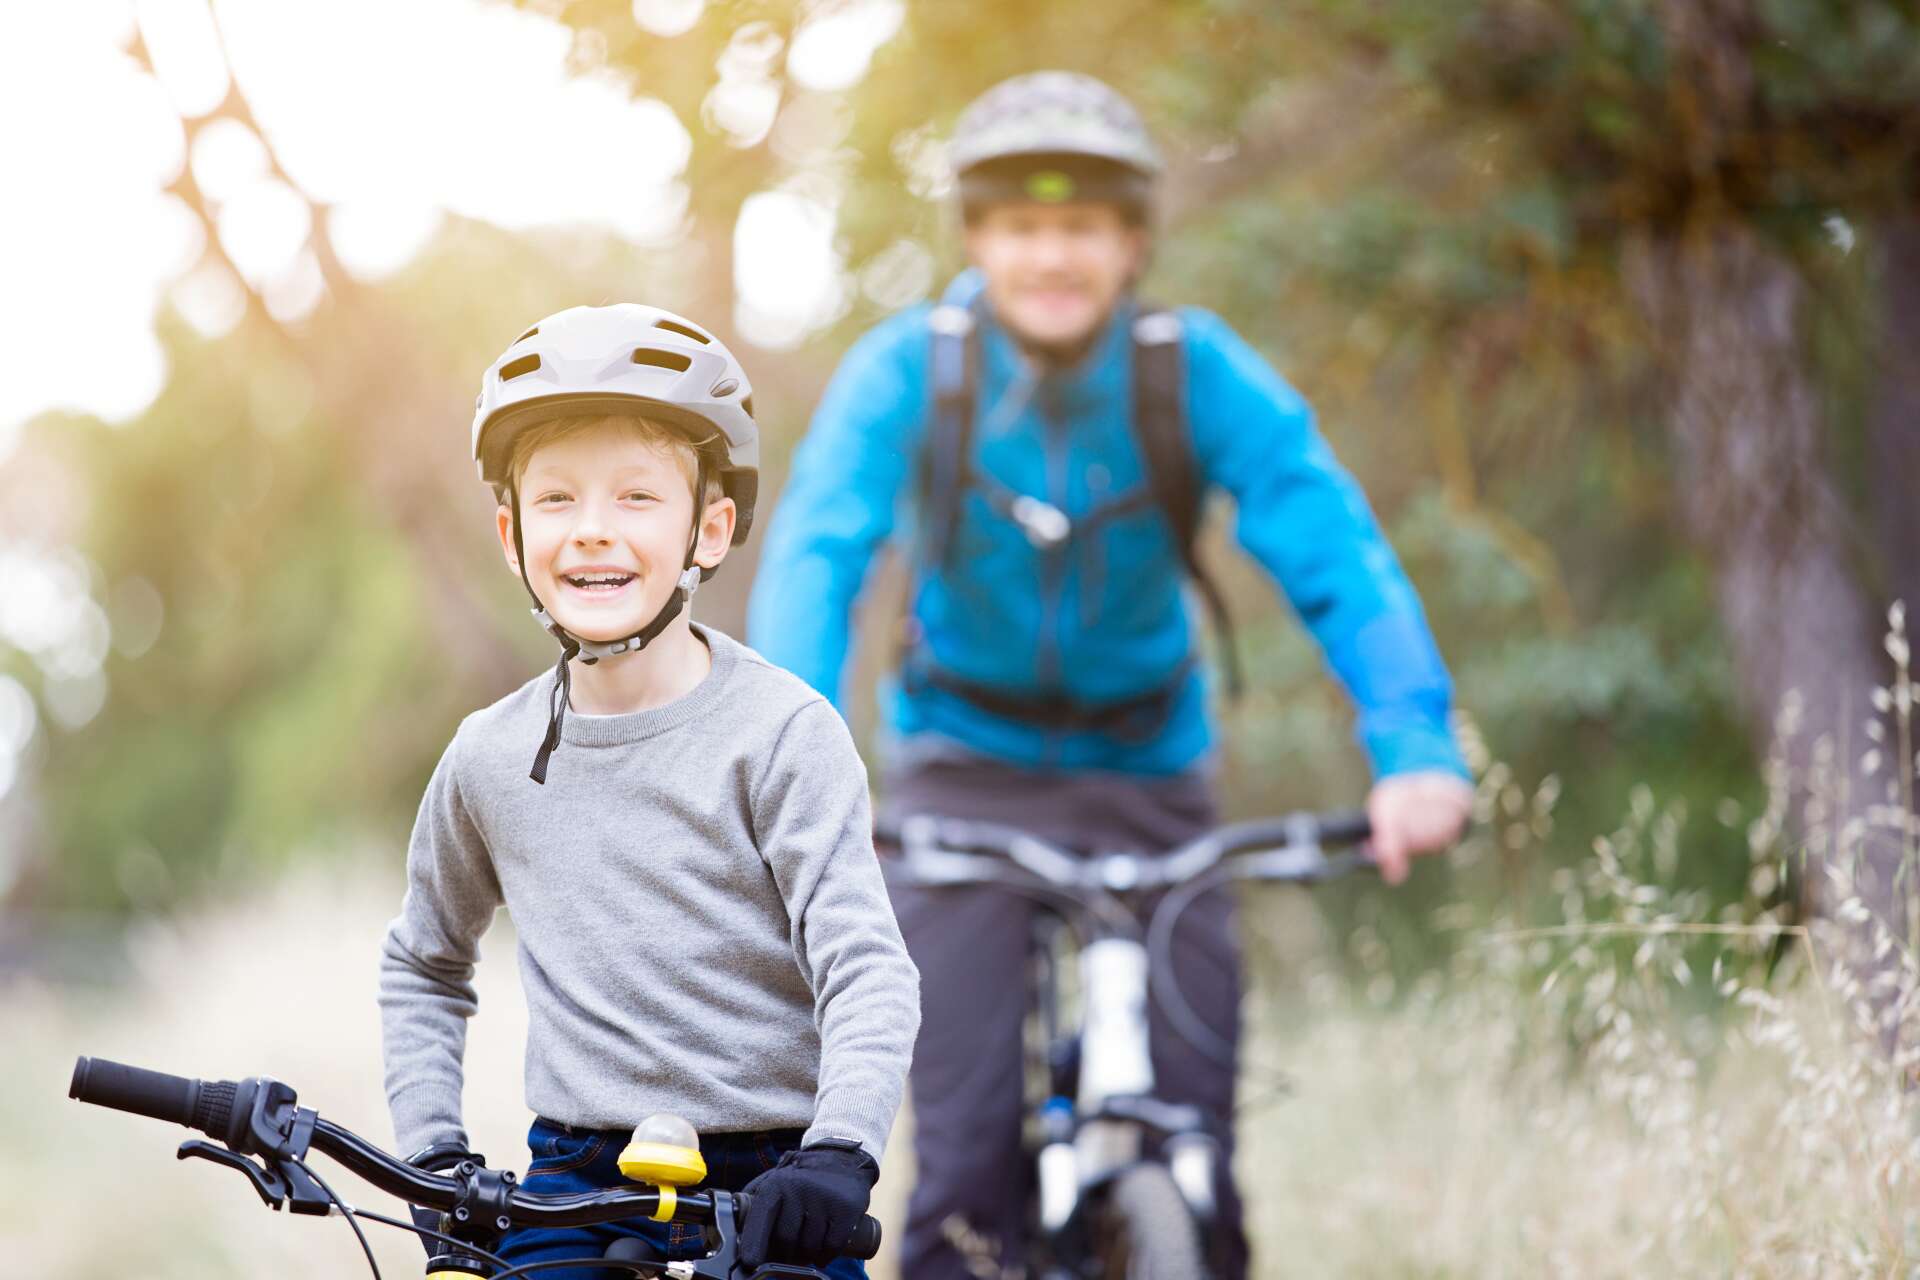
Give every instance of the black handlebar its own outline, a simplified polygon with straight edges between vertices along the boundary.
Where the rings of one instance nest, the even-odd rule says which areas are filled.
[[[250,1137],[247,1111],[261,1087],[283,1090],[289,1103],[293,1092],[271,1081],[205,1081],[84,1056],[77,1059],[68,1095],[82,1102],[180,1124],[204,1132],[240,1152],[259,1154]],[[451,1211],[461,1197],[461,1184],[453,1178],[425,1171],[396,1158],[347,1129],[310,1113],[311,1145],[379,1190],[426,1208]],[[507,1199],[506,1216],[518,1227],[578,1226],[654,1215],[662,1203],[660,1191],[636,1186],[594,1192],[544,1195],[515,1188]],[[723,1199],[742,1220],[751,1213],[751,1197],[743,1193],[680,1191],[673,1198],[673,1220],[713,1225]],[[842,1256],[865,1260],[876,1256],[882,1239],[881,1225],[869,1215],[861,1221]]]

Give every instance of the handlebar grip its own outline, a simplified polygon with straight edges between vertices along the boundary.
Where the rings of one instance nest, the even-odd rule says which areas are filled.
[[[841,1256],[862,1260],[871,1260],[877,1255],[882,1241],[882,1230],[879,1221],[871,1216],[864,1216],[843,1251]]]
[[[236,1083],[227,1081],[208,1082],[84,1056],[77,1058],[68,1096],[80,1101],[181,1124],[223,1138],[231,1120]]]
[[[1348,810],[1328,813],[1321,817],[1317,824],[1321,841],[1326,844],[1345,845],[1363,842],[1371,837],[1372,831],[1370,818],[1364,810]]]

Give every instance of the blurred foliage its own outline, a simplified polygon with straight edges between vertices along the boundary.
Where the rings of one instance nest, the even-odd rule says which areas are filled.
[[[44,773],[51,837],[27,896],[38,907],[156,905],[305,847],[372,830],[395,856],[421,783],[461,713],[503,693],[505,669],[531,674],[546,652],[494,562],[484,498],[464,491],[464,407],[475,375],[526,318],[579,301],[648,296],[728,331],[731,227],[755,191],[797,189],[835,209],[849,280],[841,315],[797,351],[748,353],[769,432],[770,489],[838,352],[885,311],[920,297],[903,260],[958,264],[937,141],[964,103],[1001,77],[1048,65],[1090,71],[1132,95],[1157,125],[1170,158],[1162,233],[1146,292],[1221,313],[1299,386],[1377,506],[1421,591],[1478,737],[1528,790],[1552,778],[1559,806],[1530,856],[1546,865],[1476,887],[1516,913],[1619,818],[1635,782],[1701,814],[1758,798],[1754,743],[1738,708],[1709,568],[1683,538],[1658,385],[1662,356],[1621,282],[1620,255],[1637,238],[1729,218],[1774,237],[1817,285],[1813,353],[1844,465],[1871,371],[1873,273],[1834,234],[1871,244],[1877,214],[1914,198],[1920,124],[1920,11],[1904,2],[1605,0],[1149,0],[914,3],[857,85],[828,93],[791,82],[782,51],[799,28],[847,7],[818,0],[714,0],[685,34],[665,39],[638,28],[629,0],[540,0],[576,32],[575,62],[669,103],[695,136],[682,243],[646,252],[583,233],[513,236],[459,223],[399,278],[330,304],[287,346],[254,322],[212,344],[170,328],[175,375],[160,403],[130,429],[48,422],[33,440],[69,459],[93,493],[83,544],[105,584],[141,576],[164,597],[167,621],[149,653],[110,660],[111,700],[87,728],[53,735]],[[1247,699],[1226,711],[1224,778],[1235,812],[1357,802],[1366,782],[1347,707],[1263,577],[1216,538],[1255,680]],[[1435,867],[1409,893],[1328,895],[1416,960],[1450,877]],[[1674,882],[1738,901],[1750,868],[1739,832],[1698,822]],[[478,592],[493,633],[448,631],[434,586],[455,580]],[[776,96],[766,128],[732,129],[715,93],[750,81]],[[706,616],[732,622],[747,574],[733,572]],[[410,490],[368,480],[387,465],[442,477]],[[372,314],[407,339],[402,359],[363,331]],[[382,388],[404,377],[408,413],[383,421]],[[461,664],[464,642],[503,649],[511,663]],[[371,387],[344,397],[336,383],[357,368]]]

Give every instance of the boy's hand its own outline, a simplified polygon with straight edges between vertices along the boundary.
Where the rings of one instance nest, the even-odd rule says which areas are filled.
[[[778,1165],[748,1183],[749,1213],[740,1230],[737,1247],[739,1263],[749,1274],[771,1259],[820,1266],[832,1261],[847,1246],[870,1204],[870,1192],[880,1173],[876,1161],[856,1144],[831,1140],[786,1153]]]
[[[1472,785],[1452,772],[1426,771],[1387,776],[1375,784],[1367,799],[1367,812],[1372,828],[1371,845],[1384,881],[1395,886],[1405,880],[1412,857],[1445,849],[1460,837],[1471,814],[1474,792]]]

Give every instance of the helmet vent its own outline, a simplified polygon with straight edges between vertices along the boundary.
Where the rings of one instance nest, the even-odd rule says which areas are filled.
[[[732,378],[725,378],[710,389],[709,395],[716,399],[724,398],[733,394],[739,390],[739,380]]]
[[[510,381],[538,370],[541,366],[541,357],[537,354],[531,354],[511,361],[501,367],[499,377],[502,382]]]
[[[518,343],[523,342],[539,333],[539,327],[536,325],[525,332],[510,345],[518,345]]]
[[[656,327],[687,337],[704,345],[711,343],[712,339],[708,336],[688,326],[669,320],[662,319],[656,322]]]
[[[680,353],[643,348],[635,349],[631,358],[634,364],[657,367],[679,372],[687,370],[691,364],[690,357]]]
[[[750,419],[754,416],[752,395],[748,395],[742,402],[742,408]]]

